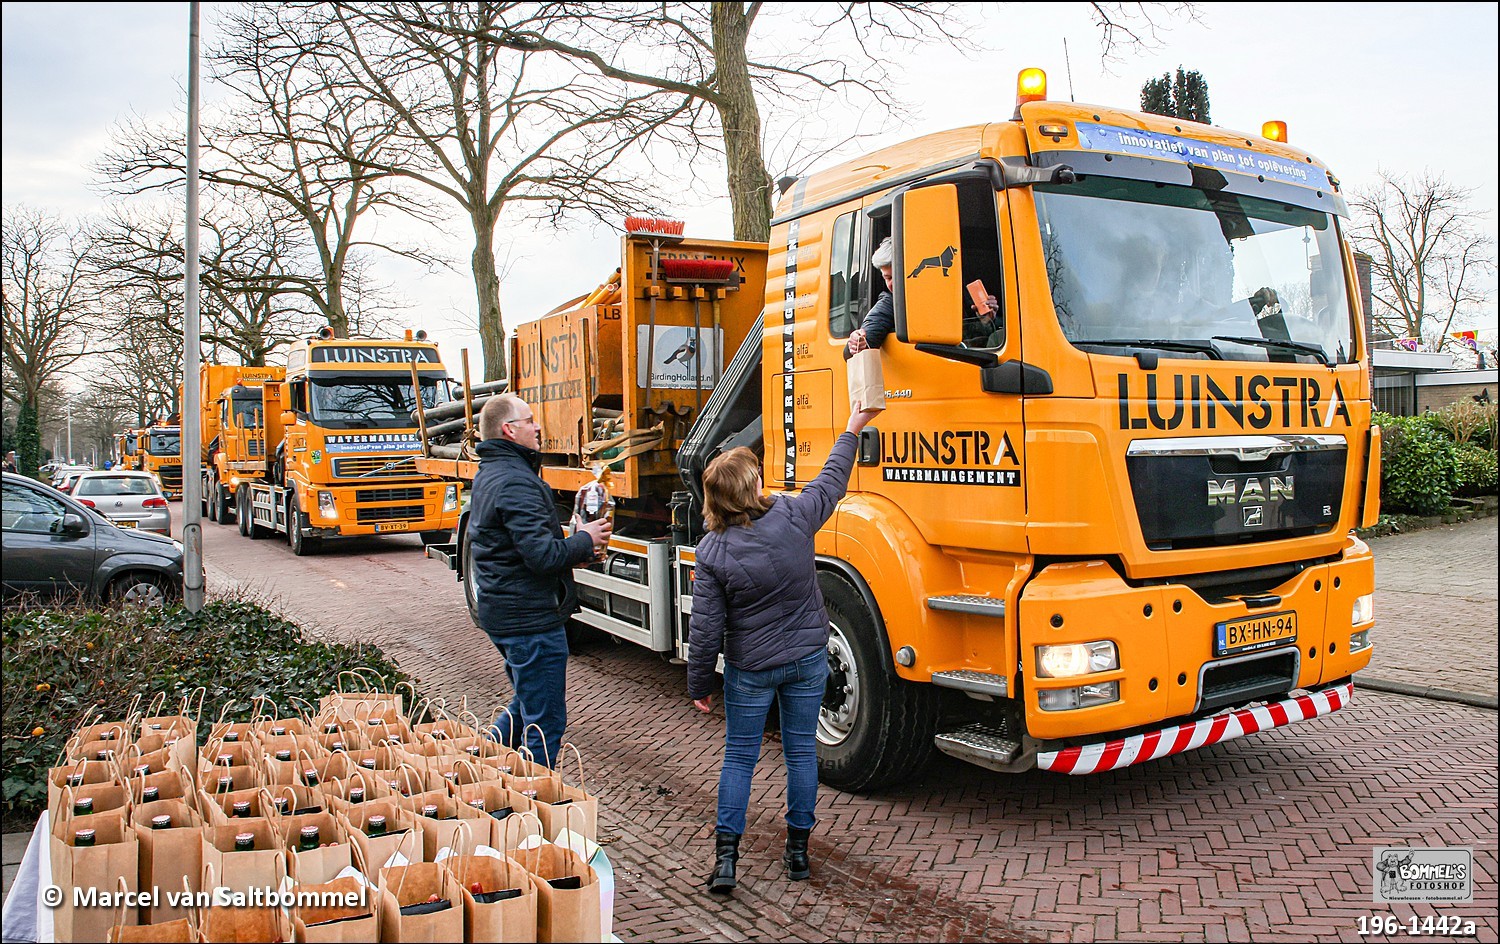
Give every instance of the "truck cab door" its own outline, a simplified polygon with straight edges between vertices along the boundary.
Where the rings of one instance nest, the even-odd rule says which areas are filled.
[[[855,477],[860,490],[884,495],[911,517],[930,543],[963,547],[1016,549],[1024,546],[1025,513],[1023,395],[998,391],[993,375],[1004,363],[1021,360],[1022,341],[1006,193],[995,189],[988,175],[976,173],[918,186],[867,206],[872,247],[889,233],[897,250],[893,274],[897,329],[881,348],[887,407],[866,430]],[[977,311],[976,299],[995,298],[997,309],[987,319]],[[884,283],[875,273],[872,280],[881,291]]]

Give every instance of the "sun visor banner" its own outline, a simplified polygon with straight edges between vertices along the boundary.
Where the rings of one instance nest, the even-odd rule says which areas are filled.
[[[328,454],[369,453],[400,453],[417,452],[421,450],[421,443],[418,434],[389,433],[391,434],[330,434],[325,437],[325,449]]]
[[[312,347],[310,360],[314,363],[328,363],[372,365],[437,364],[439,360],[436,347],[401,346],[325,345]]]
[[[1080,147],[1085,150],[1128,154],[1134,156],[1177,161],[1187,164],[1210,167],[1226,172],[1261,176],[1269,180],[1327,191],[1332,189],[1326,171],[1312,164],[1240,148],[1230,147],[1162,133],[1080,122],[1076,126]]]

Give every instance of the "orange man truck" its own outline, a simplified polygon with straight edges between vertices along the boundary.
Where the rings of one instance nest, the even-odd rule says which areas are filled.
[[[264,445],[270,462],[267,481],[242,483],[236,496],[240,534],[256,538],[284,532],[295,555],[317,553],[326,537],[418,532],[426,544],[448,539],[459,519],[460,486],[418,472],[412,463],[420,448],[414,411],[419,397],[428,408],[447,399],[447,375],[434,344],[422,333],[397,340],[337,339],[327,330],[296,345],[289,352],[284,380],[263,383]]]
[[[141,431],[139,439],[139,468],[154,474],[169,499],[181,499],[183,492],[183,474],[181,454],[181,434],[175,415],[168,420],[154,424]]]
[[[268,466],[265,446],[263,386],[266,382],[283,380],[285,373],[284,367],[205,364],[200,366],[200,432],[202,443],[202,512],[210,521],[227,524],[232,520],[237,503],[237,491],[243,483],[264,480]]]
[[[791,182],[781,195],[769,245],[682,240],[654,231],[624,239],[621,302],[552,314],[519,329],[511,354],[515,384],[544,424],[545,476],[566,506],[596,460],[615,462],[616,531],[606,560],[579,573],[584,605],[577,622],[686,659],[694,545],[701,536],[702,472],[714,455],[741,443],[764,451],[764,485],[771,494],[793,493],[815,476],[848,416],[846,340],[886,286],[868,261],[882,239],[893,236],[895,329],[880,349],[887,409],[864,431],[847,496],[817,538],[820,585],[830,618],[830,677],[818,724],[820,778],[844,789],[872,789],[918,770],[934,748],[1000,772],[1039,768],[1076,774],[1118,768],[1321,715],[1344,706],[1372,652],[1374,570],[1371,552],[1353,533],[1378,515],[1379,430],[1371,426],[1371,380],[1341,184],[1319,160],[1287,145],[1281,128],[1256,136],[1158,116],[1058,101],[1026,91],[1012,119],[925,136]],[[672,277],[672,255],[734,261],[728,284]],[[461,525],[457,544],[428,548],[464,575],[470,571]],[[473,473],[471,461],[422,458],[419,467],[460,479]],[[993,319],[978,315],[989,295],[999,300]]]

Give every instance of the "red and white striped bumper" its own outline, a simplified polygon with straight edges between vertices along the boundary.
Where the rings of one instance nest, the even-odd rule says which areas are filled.
[[[1280,701],[1121,739],[1037,754],[1037,766],[1041,769],[1077,775],[1108,771],[1149,761],[1328,714],[1345,706],[1352,697],[1353,681],[1324,690]]]

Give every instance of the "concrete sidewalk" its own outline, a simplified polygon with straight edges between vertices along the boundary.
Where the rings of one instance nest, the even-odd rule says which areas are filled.
[[[1371,666],[1355,676],[1355,686],[1457,701],[1495,708],[1500,679],[1497,675],[1497,646],[1500,642],[1500,594],[1497,590],[1497,517],[1374,539],[1369,542],[1376,556],[1375,651]]]

